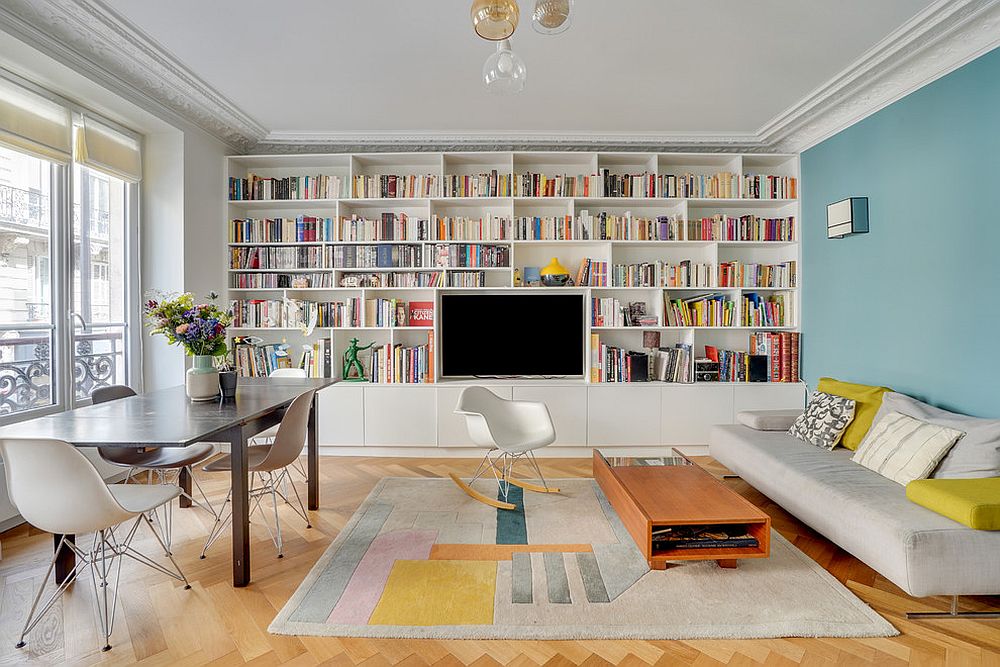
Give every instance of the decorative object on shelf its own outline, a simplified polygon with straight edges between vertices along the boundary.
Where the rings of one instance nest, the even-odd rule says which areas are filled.
[[[521,269],[515,268],[513,272],[513,281],[512,283],[513,287],[520,287],[523,285]]]
[[[536,287],[541,285],[541,276],[539,267],[528,266],[524,268],[524,285],[528,287]]]
[[[553,35],[561,33],[568,29],[571,23],[571,12],[574,0],[536,0],[532,17],[532,26],[536,32],[546,35]]]
[[[695,382],[717,382],[720,380],[719,367],[719,362],[706,358],[700,358],[695,360]]]
[[[479,37],[491,41],[499,41],[508,39],[516,30],[519,19],[519,8],[516,0],[474,0],[471,7],[470,16],[475,32]]]
[[[144,310],[151,335],[163,335],[170,345],[181,345],[187,354],[193,357],[193,366],[187,371],[185,384],[188,397],[195,401],[214,400],[219,394],[219,374],[214,364],[214,358],[225,355],[227,351],[226,338],[226,328],[231,322],[231,315],[212,302],[219,297],[214,292],[209,295],[209,303],[195,304],[192,293],[184,293],[180,296],[147,300]]]
[[[553,257],[548,265],[541,269],[540,273],[542,285],[550,287],[566,286],[570,279],[570,271],[560,263],[557,257]]]
[[[373,348],[374,342],[362,347],[358,345],[359,339],[355,338],[351,338],[350,343],[343,356],[343,360],[342,377],[344,382],[362,382],[366,381],[364,374],[364,368],[358,358],[358,352]]]
[[[496,94],[510,94],[517,93],[523,90],[526,80],[526,67],[522,59],[512,51],[510,41],[506,39],[497,42],[496,52],[488,57],[483,67],[483,79],[488,92]]]
[[[828,239],[841,239],[852,234],[869,233],[868,197],[851,197],[828,205],[827,209],[828,227]]]

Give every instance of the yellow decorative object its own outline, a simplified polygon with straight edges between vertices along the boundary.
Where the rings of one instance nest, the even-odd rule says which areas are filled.
[[[369,620],[369,625],[403,625],[424,626],[447,625],[492,625],[496,591],[497,563],[484,561],[423,560],[397,560],[393,565],[381,597]]]
[[[907,498],[911,501],[971,528],[981,530],[1000,530],[1000,477],[970,479],[925,479],[912,481],[906,487]]]
[[[557,257],[553,257],[548,265],[541,269],[540,273],[543,285],[550,286],[562,286],[568,283],[570,276],[569,270],[560,263]]]
[[[817,390],[821,392],[855,400],[855,416],[844,432],[840,444],[850,450],[856,450],[871,427],[873,420],[882,404],[882,394],[893,389],[885,387],[874,386],[844,382],[832,378],[824,377],[819,380]]]

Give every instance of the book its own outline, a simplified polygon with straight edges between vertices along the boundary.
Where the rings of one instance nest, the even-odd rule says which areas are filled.
[[[410,301],[408,307],[408,316],[409,326],[432,326],[434,318],[434,301]]]
[[[797,199],[797,181],[795,177],[748,173],[743,175],[742,182],[742,197],[750,199]]]
[[[294,200],[338,198],[344,196],[343,181],[339,176],[331,175],[267,177],[249,173],[246,178],[229,177],[229,200],[234,201],[259,200]]]
[[[465,175],[445,174],[443,182],[443,197],[511,197],[511,189],[512,179],[510,173],[500,173],[495,168],[487,172]]]

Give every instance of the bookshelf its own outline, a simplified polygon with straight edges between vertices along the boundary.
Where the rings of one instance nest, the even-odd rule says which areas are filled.
[[[441,377],[436,337],[440,295],[458,290],[475,293],[572,289],[605,303],[642,303],[654,322],[648,326],[597,325],[590,317],[584,334],[590,363],[593,334],[604,344],[644,352],[642,331],[659,331],[662,346],[690,345],[690,364],[708,345],[727,350],[747,350],[750,332],[797,332],[802,274],[797,190],[798,156],[672,153],[530,152],[405,153],[229,156],[226,167],[231,182],[227,206],[229,234],[228,297],[244,308],[246,301],[269,302],[269,317],[253,317],[232,332],[287,344],[295,364],[304,348],[320,341],[330,349],[332,376],[338,377],[341,355],[353,336],[381,348],[430,346],[432,359],[421,383],[339,383],[329,389],[360,409],[367,424],[374,414],[395,409],[411,414],[414,400],[436,415],[435,426],[393,439],[375,422],[320,436],[326,444],[353,445],[362,432],[366,446],[450,447],[466,440],[449,418],[460,387],[472,382],[490,385],[497,393],[567,402],[563,419],[570,443],[580,444],[579,419],[583,417],[586,442],[609,445],[598,415],[590,416],[595,401],[645,406],[646,414],[673,415],[668,422],[655,419],[659,436],[633,434],[634,445],[662,442],[665,428],[677,433],[675,406],[712,401],[711,418],[730,422],[737,406],[800,406],[805,398],[802,383],[747,384],[743,383],[595,383],[588,374],[565,379],[452,380]],[[607,283],[561,288],[515,286],[525,267],[543,267],[555,256],[574,274],[585,260],[606,265]],[[676,323],[670,316],[670,301],[685,301],[707,294],[730,303],[729,326],[709,326],[707,322]],[[376,326],[368,301],[380,300],[431,305],[430,322]],[[280,308],[286,301],[315,303],[304,310],[330,311],[354,301],[361,313],[339,315],[339,325],[304,328]],[[781,303],[782,319],[768,326],[753,326],[747,318],[751,300]],[[268,193],[291,192],[297,199],[234,199],[263,192],[265,186],[248,180],[255,176],[266,180]],[[682,439],[702,434],[707,427],[679,428]],[[343,402],[330,413],[347,419]],[[414,398],[420,389],[433,390],[433,396]]]

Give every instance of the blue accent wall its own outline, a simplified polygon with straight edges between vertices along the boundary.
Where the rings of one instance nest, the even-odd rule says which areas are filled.
[[[1000,417],[1000,49],[996,49],[922,88],[804,152],[801,157],[803,285],[802,300],[802,376],[812,389],[821,376],[890,387],[942,407],[982,417]],[[826,239],[826,205],[853,195],[869,197],[870,233],[835,240]]]

